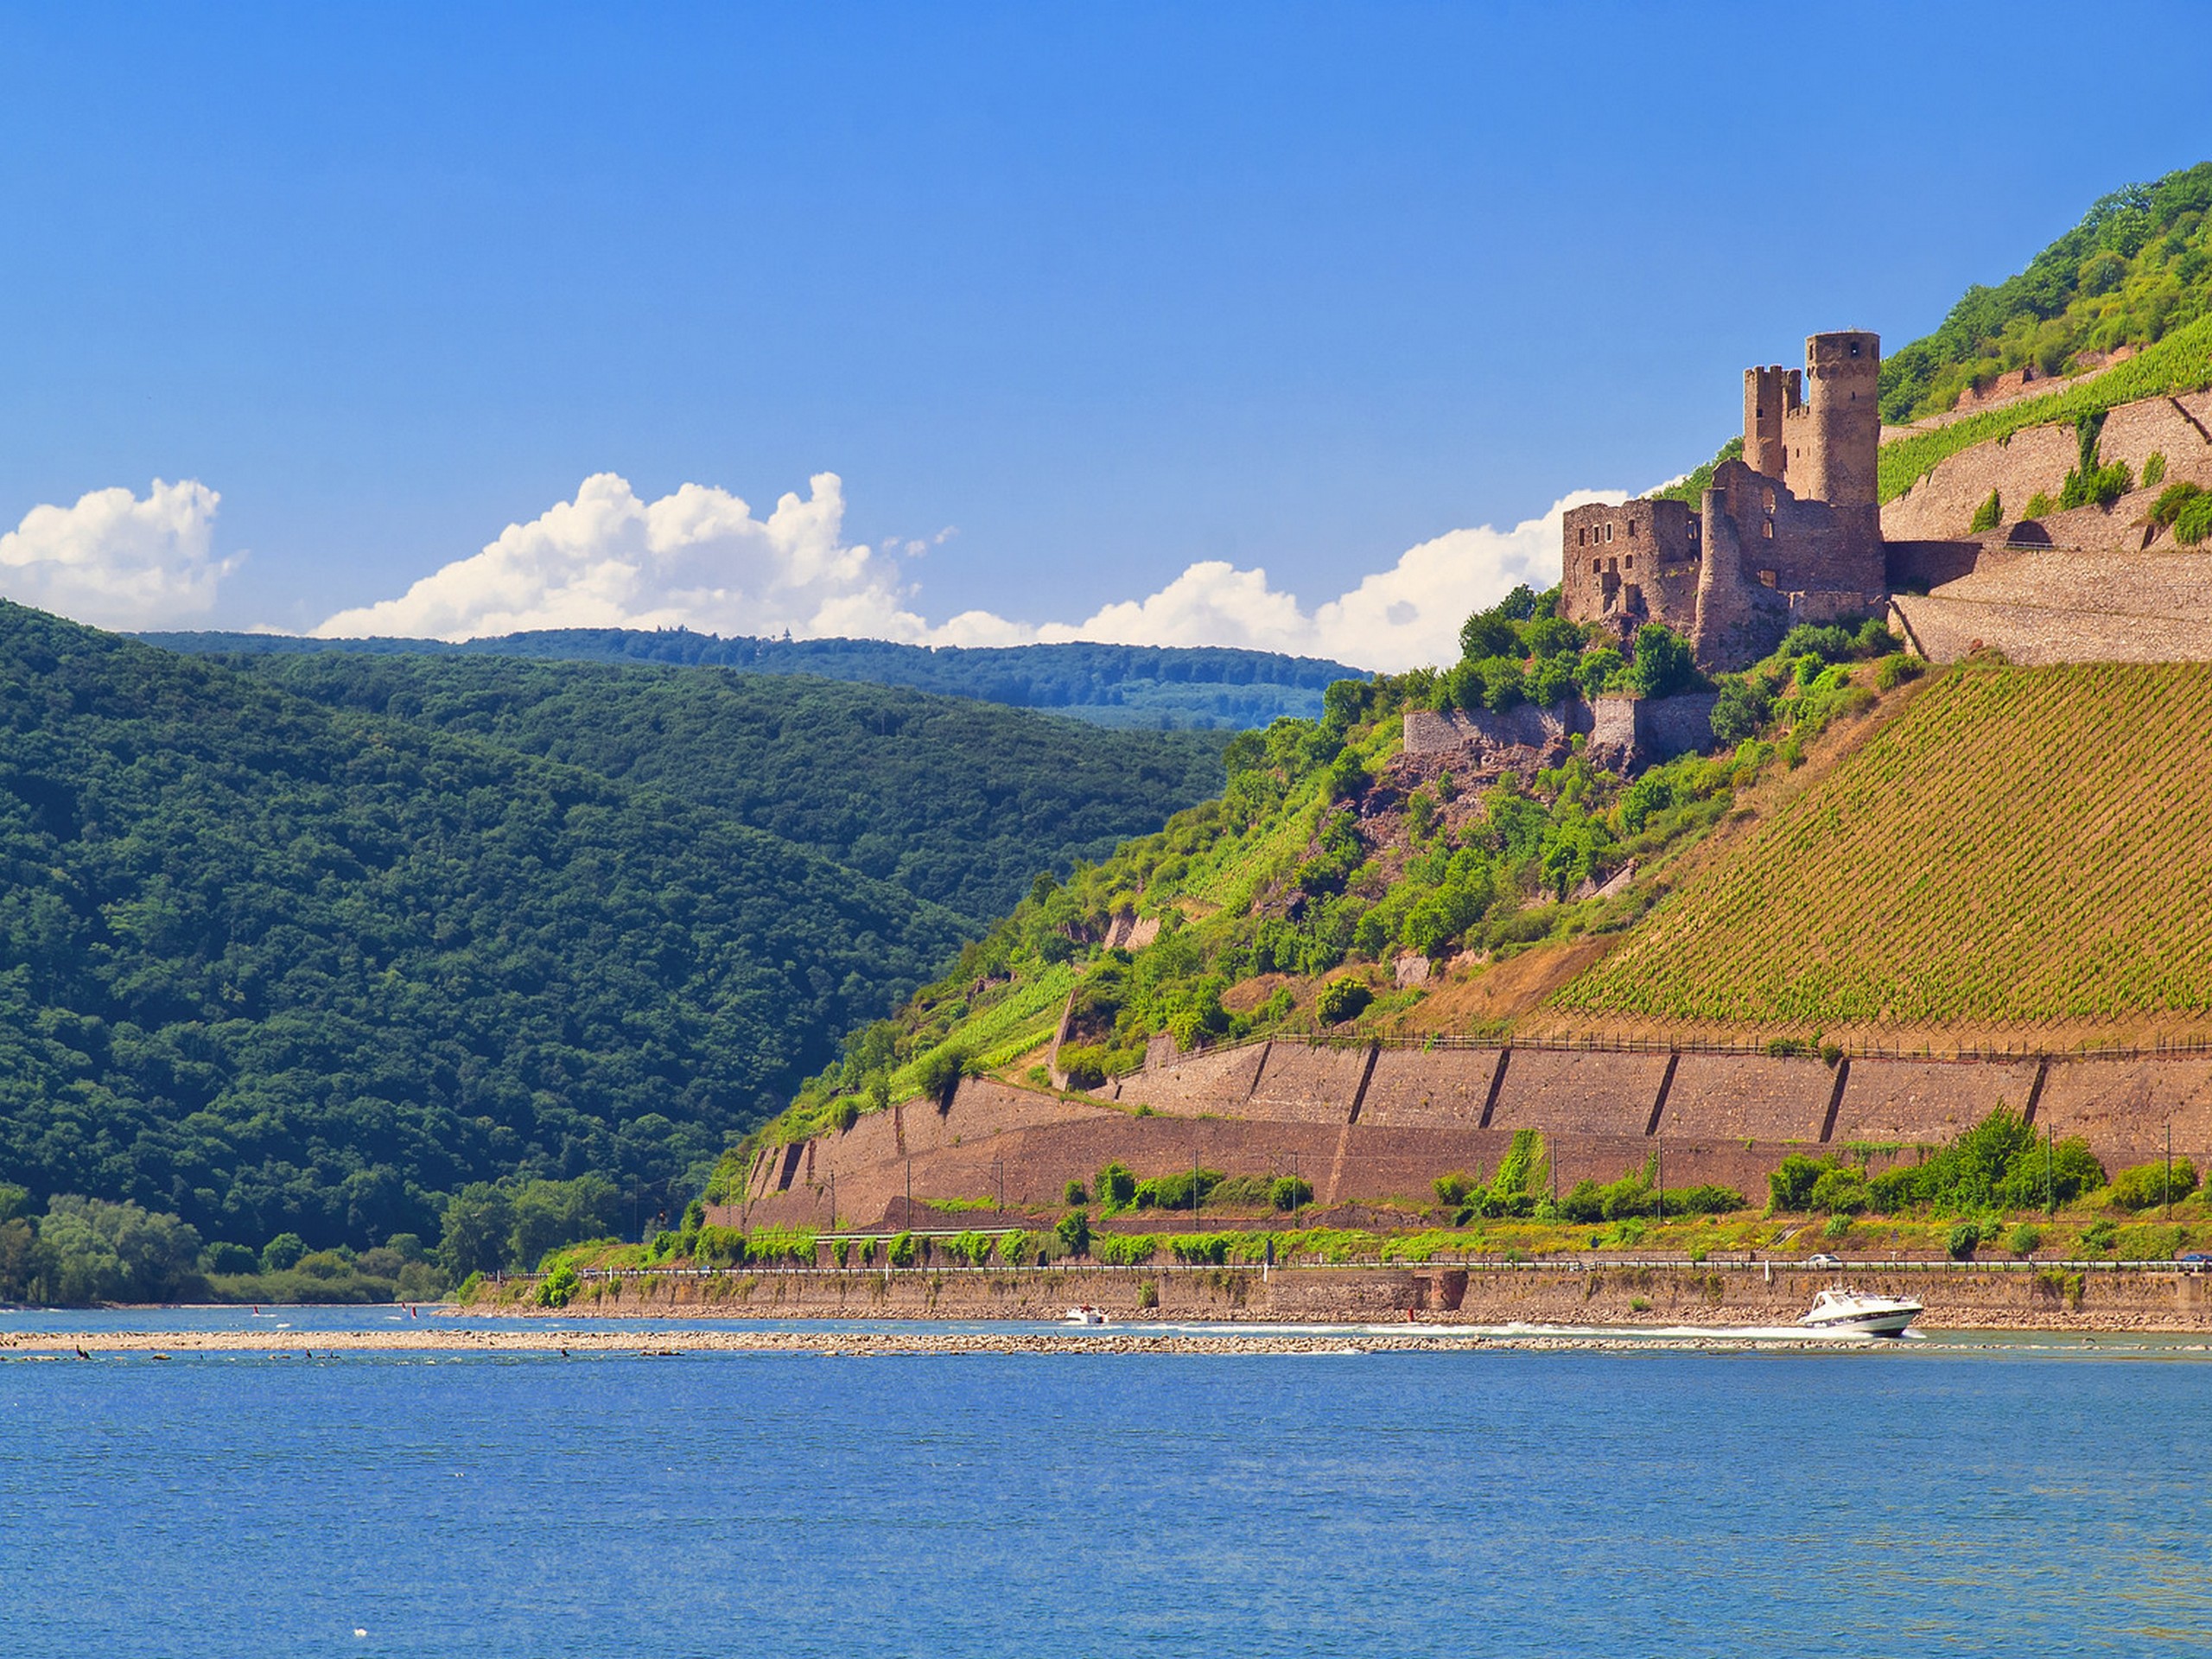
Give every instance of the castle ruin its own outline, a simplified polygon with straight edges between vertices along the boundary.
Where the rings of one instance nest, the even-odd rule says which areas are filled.
[[[1879,338],[1870,332],[1839,332],[1809,336],[1804,368],[1755,367],[1744,373],[1744,454],[1719,465],[1696,512],[1679,501],[1649,499],[1575,508],[1563,517],[1562,613],[1573,621],[1605,625],[1625,638],[1644,622],[1661,623],[1691,640],[1699,665],[1711,671],[1741,668],[1767,654],[1795,624],[1853,620],[1882,611],[1888,596],[1878,486]]]

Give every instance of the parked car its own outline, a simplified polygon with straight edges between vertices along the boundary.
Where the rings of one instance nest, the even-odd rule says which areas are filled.
[[[2202,1272],[2212,1267],[2212,1253],[2199,1251],[2190,1251],[2178,1254],[2176,1258],[2177,1262],[2188,1268],[2193,1272]]]
[[[1809,1268],[1825,1269],[1840,1268],[1843,1264],[1840,1257],[1831,1253],[1821,1252],[1806,1258],[1804,1265]]]

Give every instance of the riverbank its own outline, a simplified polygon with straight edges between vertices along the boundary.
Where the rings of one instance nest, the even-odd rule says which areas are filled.
[[[1185,1268],[1163,1266],[631,1271],[587,1276],[559,1311],[540,1306],[537,1278],[518,1275],[481,1287],[467,1311],[512,1314],[562,1312],[572,1317],[1058,1321],[1071,1306],[1094,1306],[1116,1320],[1360,1325],[1788,1327],[1839,1273],[1781,1263],[1648,1263],[1593,1262],[1410,1267]],[[2153,1265],[1849,1263],[1841,1274],[1856,1289],[1922,1300],[1925,1328],[2212,1332],[2212,1275]]]

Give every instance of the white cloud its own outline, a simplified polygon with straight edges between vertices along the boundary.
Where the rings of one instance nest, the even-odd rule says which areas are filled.
[[[1364,667],[1394,671],[1454,659],[1460,622],[1522,581],[1541,589],[1557,580],[1561,512],[1585,501],[1624,499],[1622,492],[1578,492],[1511,529],[1458,529],[1417,545],[1343,593],[1308,607],[1295,594],[1273,587],[1264,568],[1199,562],[1147,597],[1107,604],[1080,621],[1021,622],[984,609],[963,612],[934,626],[919,613],[906,566],[954,532],[870,547],[843,541],[842,480],[827,472],[813,477],[808,499],[787,493],[764,520],[728,492],[691,484],[650,502],[612,473],[587,478],[575,497],[416,582],[401,597],[333,615],[314,632],[324,637],[381,634],[454,639],[554,626],[683,626],[728,634],[874,637],[936,645],[977,645],[1078,640],[1173,645],[1231,645],[1325,657]]]
[[[213,606],[218,582],[242,561],[237,556],[219,560],[211,556],[212,530],[220,495],[194,480],[169,484],[156,479],[143,501],[121,486],[87,493],[71,507],[41,505],[26,513],[16,530],[0,535],[0,590],[12,600],[97,626],[120,628],[149,627],[200,616]]]
[[[1234,645],[1329,658],[1358,666],[1392,671],[1457,660],[1459,627],[1470,613],[1493,603],[1520,582],[1541,590],[1559,578],[1561,514],[1588,501],[1625,499],[1623,492],[1577,492],[1555,503],[1546,514],[1503,531],[1489,526],[1452,531],[1407,550],[1390,569],[1366,575],[1353,588],[1307,611],[1294,594],[1271,588],[1263,568],[1239,570],[1224,561],[1193,563],[1166,587],[1141,600],[1108,605],[1078,625],[1046,625],[1029,636],[1045,640],[1090,639],[1133,644]]]
[[[586,478],[573,501],[559,504],[527,524],[512,524],[480,552],[443,566],[395,599],[336,613],[313,632],[324,638],[380,634],[454,639],[555,626],[687,626],[715,632],[919,638],[926,625],[905,607],[905,582],[893,558],[842,540],[842,499],[840,478],[826,472],[812,478],[808,499],[786,493],[766,519],[756,518],[746,502],[724,490],[690,484],[648,503],[615,474]]]

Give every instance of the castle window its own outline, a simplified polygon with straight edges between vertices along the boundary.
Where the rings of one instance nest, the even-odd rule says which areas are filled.
[[[1622,563],[1624,569],[1633,569],[1633,555],[1625,556]]]
[[[1771,520],[1763,522],[1763,537],[1770,540],[1773,539],[1773,525]]]
[[[1593,559],[1592,563],[1592,575],[1602,575],[1602,560]]]
[[[1632,519],[1627,522],[1627,534],[1630,539],[1636,538],[1637,531],[1637,521]]]
[[[1578,528],[1578,545],[1586,545],[1587,536],[1586,529]]]
[[[1610,522],[1605,524],[1604,538],[1608,543],[1613,539],[1613,524]]]

